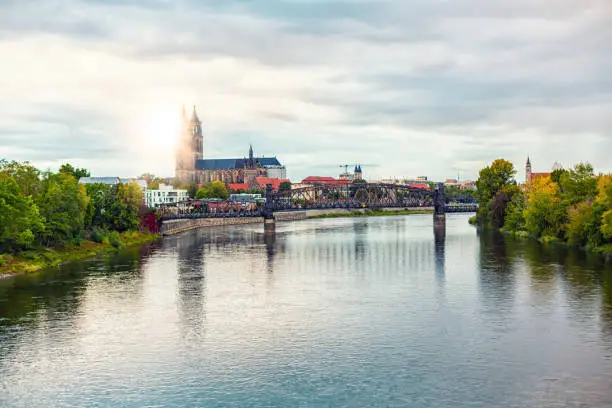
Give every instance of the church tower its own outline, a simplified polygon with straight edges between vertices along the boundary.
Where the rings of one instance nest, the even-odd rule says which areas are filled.
[[[196,165],[196,161],[203,159],[203,140],[201,122],[198,117],[195,106],[194,106],[191,118],[189,119],[183,106],[181,131],[176,152],[176,158],[175,177],[178,184],[198,183],[199,179],[197,175]]]
[[[525,169],[525,184],[529,184],[531,182],[532,168],[529,157],[527,157],[527,159]]]

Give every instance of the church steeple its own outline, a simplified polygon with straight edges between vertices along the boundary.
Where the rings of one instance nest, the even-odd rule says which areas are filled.
[[[528,155],[525,167],[525,184],[529,184],[531,182],[532,174],[532,168],[529,156]]]
[[[252,164],[254,156],[253,151],[252,145],[250,145],[249,152],[249,159],[251,162]]]
[[[197,114],[196,110],[196,106],[194,104],[193,108],[193,112],[192,115],[191,122],[197,124],[201,124],[201,123]]]

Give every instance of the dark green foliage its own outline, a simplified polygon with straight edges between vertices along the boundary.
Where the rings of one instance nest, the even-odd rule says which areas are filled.
[[[35,241],[36,235],[40,233],[43,229],[43,220],[39,213],[37,206],[33,203],[32,199],[21,194],[18,184],[13,178],[1,173],[0,174],[0,252],[14,252],[31,247]]]
[[[291,191],[292,186],[291,182],[287,181],[283,182],[281,182],[279,186],[279,192]]]
[[[191,183],[188,188],[187,190],[188,194],[189,197],[193,199],[195,198],[198,190],[198,188],[197,184],[193,183]]]
[[[68,174],[73,176],[77,181],[81,178],[84,177],[90,177],[90,172],[83,168],[75,168],[71,165],[67,163],[61,166],[59,170],[60,173]]]
[[[476,182],[477,189],[475,196],[479,202],[478,218],[480,223],[485,224],[491,223],[493,219],[493,199],[500,191],[508,186],[516,185],[514,178],[516,171],[511,163],[502,159],[497,159],[489,166],[484,168],[480,171],[478,180]],[[498,202],[495,209],[499,211],[500,207]]]
[[[78,184],[76,179],[71,174],[65,173],[52,174],[47,172],[43,179],[40,194],[36,198],[36,202],[45,221],[45,228],[40,238],[43,245],[55,245],[68,243],[85,229],[85,215],[89,199],[86,194],[84,186]]]

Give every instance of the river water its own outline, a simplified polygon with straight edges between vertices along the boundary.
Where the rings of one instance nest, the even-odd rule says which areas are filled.
[[[262,225],[226,227],[189,232],[151,245],[37,274],[0,281],[0,407],[546,407],[612,407],[612,273],[594,256],[476,231],[463,215],[448,215],[445,225],[433,226],[431,214],[398,217],[323,219],[278,224],[276,235],[264,235]]]

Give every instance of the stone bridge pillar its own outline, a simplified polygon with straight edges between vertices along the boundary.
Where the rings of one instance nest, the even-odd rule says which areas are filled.
[[[267,184],[266,187],[265,194],[266,202],[263,209],[264,227],[264,232],[274,233],[275,229],[274,204],[274,195],[271,184]]]
[[[433,194],[434,214],[434,219],[443,218],[445,217],[446,209],[446,204],[444,188],[444,183],[438,183],[434,190]]]

